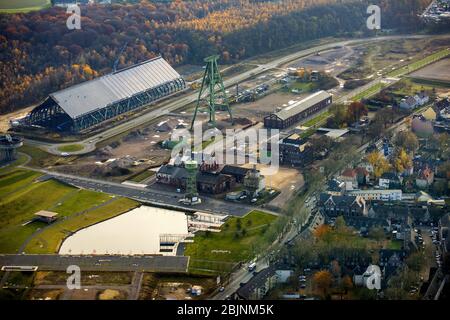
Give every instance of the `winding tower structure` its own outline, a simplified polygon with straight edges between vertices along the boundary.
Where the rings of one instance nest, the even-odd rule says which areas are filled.
[[[211,126],[215,126],[215,114],[216,110],[227,110],[231,120],[233,123],[233,118],[229,104],[228,98],[226,94],[222,78],[220,74],[217,61],[219,57],[217,54],[203,59],[206,63],[205,70],[197,101],[195,110],[191,125],[191,131],[193,128],[194,124],[203,95],[207,92],[207,99],[209,118],[209,123]]]

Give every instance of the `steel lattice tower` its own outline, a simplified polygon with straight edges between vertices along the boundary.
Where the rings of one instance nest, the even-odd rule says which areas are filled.
[[[209,123],[215,127],[215,113],[217,109],[222,110],[227,110],[229,114],[231,120],[233,123],[233,119],[227,96],[225,90],[222,78],[219,72],[218,65],[217,61],[219,57],[218,55],[214,55],[206,58],[204,60],[206,63],[205,70],[201,86],[198,97],[194,114],[191,125],[191,131],[193,128],[194,124],[200,104],[202,95],[206,92],[208,92],[208,100],[207,98],[209,117]],[[221,103],[217,102],[220,97],[222,101]],[[220,96],[216,93],[221,93],[221,97]]]

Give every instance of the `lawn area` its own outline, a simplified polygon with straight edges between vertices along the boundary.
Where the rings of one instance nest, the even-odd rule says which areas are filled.
[[[289,90],[293,90],[294,89],[304,93],[309,92],[310,92],[318,87],[317,86],[315,83],[311,82],[303,82],[295,81],[289,84]]]
[[[387,249],[396,250],[400,250],[402,249],[403,241],[399,240],[392,240],[388,242]]]
[[[437,61],[450,55],[450,49],[445,49],[440,51],[426,57],[420,60],[407,65],[392,71],[385,76],[387,77],[398,77],[403,76],[426,66],[427,65]],[[379,82],[378,83],[365,90],[352,98],[353,101],[359,101],[370,97],[374,95],[380,91],[387,86],[386,84]]]
[[[363,91],[357,95],[352,98],[353,101],[359,101],[363,99],[368,98],[374,95],[380,91],[385,87],[385,84],[378,82],[378,83]]]
[[[7,195],[0,200],[0,211],[2,215],[0,222],[0,252],[5,253],[15,253],[19,249],[21,244],[36,230],[45,225],[41,223],[33,223],[23,226],[24,223],[32,219],[37,211],[50,208],[60,201],[67,195],[77,189],[59,183],[51,180],[41,183],[29,183],[27,186]]]
[[[312,128],[310,128],[306,130],[300,134],[300,137],[303,139],[305,139],[313,135],[316,131],[316,129]]]
[[[260,211],[255,210],[242,218],[232,217],[222,227],[220,233],[206,232],[201,232],[197,233],[194,239],[194,243],[188,244],[185,251],[185,255],[190,257],[190,262],[189,267],[191,272],[200,272],[208,270],[212,272],[228,271],[232,266],[239,262],[243,262],[251,260],[262,248],[261,247],[264,243],[264,237],[269,225],[275,221],[276,217],[270,214]]]
[[[0,13],[20,13],[43,9],[43,8],[47,8],[51,6],[50,0],[2,0],[0,3]]]
[[[56,253],[65,238],[75,232],[83,228],[100,222],[109,219],[126,212],[138,206],[140,204],[127,198],[118,198],[98,208],[80,215],[75,215],[55,223],[47,228],[39,234],[34,237],[28,244],[25,249],[26,253],[42,254],[45,253]]]
[[[49,179],[48,181],[39,183],[32,183],[26,188],[15,192],[5,197],[3,197],[0,203],[0,211],[2,214],[2,218],[0,221],[0,228],[23,223],[32,218],[34,213],[40,210],[51,208],[64,197],[76,189],[76,188],[64,185],[58,182]]]
[[[311,119],[302,125],[308,127],[312,127],[323,121],[327,119],[331,116],[331,113],[327,111],[326,111]]]
[[[88,190],[77,189],[65,198],[63,202],[55,205],[51,210],[58,213],[62,216],[72,215],[70,214],[82,212],[100,204],[104,203],[113,197],[107,194],[90,191]]]
[[[18,151],[24,153],[31,157],[29,164],[29,166],[36,167],[45,167],[50,166],[67,164],[68,162],[72,161],[77,158],[75,156],[69,157],[61,157],[50,154],[38,148],[26,145],[23,145]]]
[[[27,156],[23,154],[19,154],[16,160],[3,166],[4,167],[0,168],[0,175],[2,175],[15,170],[17,166],[23,165],[27,162],[28,158]]]
[[[79,189],[51,180],[40,182],[34,182],[41,174],[34,171],[12,167],[10,171],[0,173],[0,253],[16,253],[24,242],[35,232],[39,229],[48,226],[40,222],[24,224],[34,218],[34,213],[40,210],[48,210],[58,212],[61,219],[93,208],[94,216],[89,215],[87,219],[78,218],[79,224],[83,227],[122,212],[128,203],[127,208],[138,205],[133,201],[126,199],[113,199],[110,195]],[[103,207],[96,208],[108,201],[113,201]]]
[[[84,149],[83,145],[77,144],[71,144],[67,145],[64,145],[58,148],[58,151],[65,152],[75,152],[80,151]]]
[[[433,86],[427,85],[422,83],[418,83],[414,80],[409,78],[405,78],[403,79],[392,86],[390,88],[393,94],[400,96],[409,96],[414,95],[423,90],[431,92],[433,90]]]
[[[0,199],[2,199],[12,192],[22,189],[29,186],[33,181],[41,175],[40,173],[32,171],[26,170],[16,170],[5,173],[0,173]],[[4,200],[0,200],[2,202]]]

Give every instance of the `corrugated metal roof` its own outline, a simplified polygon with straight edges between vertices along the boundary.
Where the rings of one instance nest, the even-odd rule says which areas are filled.
[[[320,91],[302,100],[295,103],[280,111],[275,114],[279,119],[285,120],[307,109],[323,100],[328,99],[326,98],[331,98],[331,94],[330,94],[325,91]]]
[[[162,57],[158,57],[118,71],[62,90],[51,94],[50,95],[61,108],[73,119],[96,110],[104,108],[108,105],[148,90],[164,83],[182,78]]]

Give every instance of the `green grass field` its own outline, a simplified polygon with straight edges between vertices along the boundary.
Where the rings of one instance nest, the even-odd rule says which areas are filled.
[[[313,127],[329,118],[331,115],[331,113],[327,111],[325,112],[324,112],[315,117],[303,124],[303,126],[308,127]]]
[[[380,82],[363,91],[357,95],[352,98],[353,101],[360,101],[360,100],[368,98],[376,94],[382,90],[386,85]]]
[[[72,144],[68,145],[65,145],[58,148],[58,151],[65,152],[75,152],[83,150],[85,148],[81,145],[79,144]]]
[[[390,88],[390,92],[391,90],[393,94],[400,96],[408,96],[413,95],[422,90],[431,91],[433,90],[433,86],[418,83],[415,81],[409,78],[403,78],[403,79],[395,84],[391,87]]]
[[[27,145],[23,145],[18,151],[28,155],[31,159],[28,165],[32,167],[45,167],[57,165],[61,165],[66,164],[76,159],[76,156],[62,157],[56,156],[48,153],[38,148]]]
[[[206,232],[201,232],[197,233],[194,239],[194,243],[188,244],[185,253],[186,256],[190,256],[190,271],[194,273],[200,273],[210,271],[211,273],[225,271],[229,271],[236,263],[248,261],[254,257],[261,249],[260,244],[264,242],[265,232],[268,228],[277,218],[270,214],[255,210],[242,218],[231,217],[222,227],[220,233]]]
[[[19,190],[29,186],[31,182],[42,174],[36,172],[25,170],[18,170],[14,171],[0,175],[0,199],[2,199],[12,192]]]
[[[68,194],[76,189],[58,183],[54,181],[48,181],[40,183],[29,183],[25,188],[21,188],[22,181],[18,181],[11,186],[12,189],[17,185],[17,190],[1,198],[0,205],[0,211],[2,215],[0,222],[0,252],[7,253],[12,253],[17,252],[23,242],[38,228],[44,225],[40,223],[33,223],[23,226],[23,224],[33,218],[34,213],[40,210],[49,209],[57,203]],[[14,179],[14,176],[9,178]]]
[[[51,180],[43,182],[35,181],[42,174],[29,170],[16,168],[5,172],[0,172],[0,253],[16,253],[25,241],[39,229],[48,226],[42,222],[25,223],[34,218],[34,213],[40,210],[50,210],[58,213],[62,228],[70,230],[76,230],[94,223],[104,220],[128,210],[138,205],[135,201],[121,198],[114,199],[109,195],[86,190],[82,190]],[[60,241],[64,238],[64,234],[60,232],[54,235],[50,233],[51,239],[48,252],[53,252]]]
[[[20,13],[38,10],[52,6],[50,0],[0,0],[0,13]]]
[[[9,163],[1,168],[0,169],[0,175],[2,175],[15,170],[18,166],[23,165],[28,161],[28,157],[27,156],[23,154],[19,154],[16,160],[10,163]]]
[[[93,210],[80,215],[71,216],[63,221],[55,223],[47,228],[42,232],[34,237],[25,248],[26,253],[40,254],[47,253],[56,253],[58,250],[62,242],[66,237],[79,230],[86,227],[114,217],[130,210],[138,206],[138,203],[132,200],[125,198],[117,198],[110,202]]]

